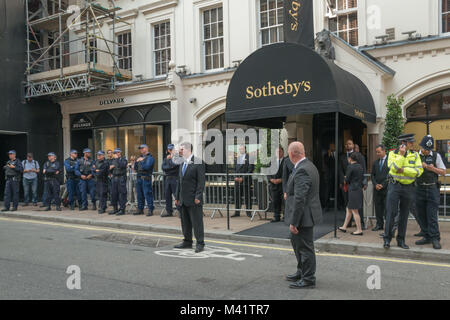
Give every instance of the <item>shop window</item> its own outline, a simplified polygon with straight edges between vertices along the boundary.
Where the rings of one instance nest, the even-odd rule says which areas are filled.
[[[358,27],[357,4],[357,0],[331,0],[332,8],[327,5],[328,28],[331,32],[339,37],[353,46],[358,46]]]
[[[145,140],[147,145],[149,146],[149,150],[155,160],[154,171],[162,171],[161,166],[162,166],[163,158],[166,156],[162,138],[163,136],[163,127],[156,125],[145,125]]]
[[[447,169],[450,169],[450,140],[436,140],[436,151],[439,152],[445,165]]]
[[[421,120],[425,121],[441,119],[448,118],[450,117],[450,88],[442,91],[435,93],[423,98],[407,108],[406,112],[406,116],[408,121],[415,120]]]
[[[102,150],[106,152],[108,151],[106,150],[113,150],[118,146],[116,145],[117,139],[117,129],[115,128],[105,128],[103,129],[95,129],[94,132],[95,150],[97,151]]]
[[[133,124],[142,123],[144,119],[141,113],[135,109],[131,108],[127,109],[121,114],[121,115],[118,122],[121,124]]]
[[[444,33],[450,33],[450,0],[441,0],[442,3],[441,8],[441,32]]]
[[[140,155],[139,146],[144,143],[143,125],[136,125],[138,126],[133,126],[119,127],[118,138],[118,145],[122,150],[123,155],[128,159],[133,155],[136,156]]]
[[[260,18],[259,25],[261,40],[261,45],[263,46],[284,41],[283,26],[284,13],[283,10],[283,0],[260,0]]]
[[[223,7],[215,8],[203,11],[203,29],[204,51],[204,66],[206,70],[210,70],[222,68],[224,67],[224,44],[223,21]]]
[[[155,76],[159,76],[166,75],[169,69],[168,66],[171,59],[171,41],[170,26],[170,22],[165,22],[158,24],[154,25],[154,60]]]

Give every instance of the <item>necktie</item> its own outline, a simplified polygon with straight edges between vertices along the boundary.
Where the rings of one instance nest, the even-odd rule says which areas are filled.
[[[380,170],[381,172],[384,163],[384,159],[380,159],[379,171]]]
[[[182,176],[184,176],[187,168],[187,163],[186,161],[183,165],[182,172]]]

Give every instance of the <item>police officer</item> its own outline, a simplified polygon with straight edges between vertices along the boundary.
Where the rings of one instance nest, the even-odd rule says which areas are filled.
[[[421,149],[419,153],[422,161],[422,165],[424,169],[423,174],[416,180],[416,205],[418,222],[425,236],[420,240],[416,241],[416,245],[423,245],[432,243],[434,249],[441,249],[440,240],[440,235],[438,223],[438,211],[440,200],[440,193],[438,181],[438,176],[446,174],[446,168],[439,153],[432,151],[434,144],[434,139],[430,134],[424,137],[419,145]]]
[[[48,161],[46,161],[43,167],[44,181],[44,186],[47,190],[47,196],[44,204],[47,208],[46,207],[45,211],[50,211],[51,207],[52,201],[55,203],[57,211],[61,211],[60,202],[61,204],[60,193],[60,185],[57,176],[59,173],[61,168],[59,163],[56,159],[56,154],[51,151],[48,155]]]
[[[143,214],[145,202],[147,202],[148,210],[148,214],[145,216],[152,216],[154,209],[152,186],[152,176],[155,160],[149,152],[149,147],[145,144],[138,146],[142,156],[135,160],[134,168],[135,169],[137,178],[136,183],[136,189],[138,205],[138,210],[137,215]]]
[[[108,180],[109,170],[109,166],[107,160],[105,160],[105,152],[101,150],[97,152],[97,159],[93,166],[93,174],[95,178],[96,182],[96,186],[97,196],[99,200],[99,206],[98,213],[101,214],[105,213],[107,205]]]
[[[120,148],[115,148],[113,158],[110,162],[109,170],[112,174],[111,191],[111,202],[113,207],[113,211],[108,214],[125,215],[125,208],[127,200],[127,192],[126,183],[127,179],[126,175],[127,171],[127,159],[122,156],[122,152]],[[118,208],[118,203],[120,207],[120,211]]]
[[[13,207],[11,211],[17,211],[18,204],[19,200],[19,185],[20,177],[23,171],[23,168],[20,160],[16,158],[16,151],[11,149],[8,153],[9,159],[3,168],[5,172],[5,178],[6,182],[4,192],[4,208],[0,211],[5,212],[10,210],[10,205],[11,199],[13,203]]]
[[[174,163],[173,159],[174,157],[174,144],[169,144],[167,148],[168,153],[167,157],[163,160],[162,169],[164,173],[164,180],[165,194],[166,208],[165,213],[160,216],[163,217],[168,217],[173,216],[173,209],[172,205],[173,201],[173,197],[176,193],[177,180],[179,175],[179,164]]]
[[[421,158],[418,153],[412,150],[413,144],[415,141],[414,134],[405,134],[398,137],[401,144],[396,150],[390,152],[388,157],[389,177],[389,181],[387,197],[386,201],[387,211],[384,236],[384,247],[389,248],[393,233],[393,225],[395,217],[400,208],[397,236],[397,246],[405,249],[409,249],[405,242],[405,238],[408,220],[410,205],[413,200],[414,194],[414,182],[421,175],[423,171]]]
[[[87,194],[89,193],[91,200],[93,205],[92,210],[97,210],[96,203],[96,198],[95,181],[93,178],[92,170],[94,161],[91,158],[91,150],[87,148],[83,150],[83,158],[79,160],[79,167],[76,173],[80,178],[79,184],[79,188],[81,196],[81,205],[79,209],[80,211],[84,210],[88,210],[88,205]]]
[[[79,163],[77,157],[78,153],[77,150],[70,150],[70,156],[64,161],[64,165],[66,173],[66,185],[68,196],[69,206],[71,210],[74,210],[75,204],[75,194],[77,199],[79,208],[81,208],[81,196],[79,190],[79,176],[76,175],[76,172],[79,171]]]

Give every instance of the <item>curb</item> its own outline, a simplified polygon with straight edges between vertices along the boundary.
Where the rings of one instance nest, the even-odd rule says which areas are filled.
[[[407,250],[395,247],[394,246],[389,249],[384,249],[381,244],[352,242],[335,239],[323,239],[315,240],[315,248],[318,253],[323,252],[341,254],[371,256],[435,262],[446,263],[450,262],[450,250],[436,250],[429,248],[411,248]],[[127,222],[99,221],[90,219],[54,216],[50,215],[46,216],[35,215],[24,213],[1,212],[0,216],[21,219],[62,223],[83,225],[135,231],[141,231],[163,233],[182,235],[181,228],[158,225],[129,223]],[[273,238],[254,236],[238,235],[231,232],[223,231],[205,231],[205,238],[224,240],[230,240],[263,244],[272,244],[291,247],[290,239]]]
[[[331,253],[356,255],[373,256],[391,258],[395,258],[424,261],[445,263],[449,263],[450,259],[450,250],[445,250],[443,249],[437,250],[430,248],[419,248],[415,247],[407,250],[392,246],[396,242],[391,243],[391,248],[387,249],[383,248],[381,242],[376,244],[372,243],[360,243],[335,239],[320,239],[315,242],[315,247],[320,251]]]

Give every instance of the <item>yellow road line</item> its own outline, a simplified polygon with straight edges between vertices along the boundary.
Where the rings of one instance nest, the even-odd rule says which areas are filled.
[[[16,222],[20,222],[60,227],[94,231],[111,232],[120,234],[139,235],[151,237],[156,237],[181,240],[182,236],[174,236],[150,232],[140,231],[123,230],[105,227],[99,227],[83,225],[77,225],[66,223],[61,223],[45,221],[23,219],[4,217],[0,217],[0,220]],[[344,254],[324,253],[318,252],[316,256],[338,257],[356,259],[399,263],[420,265],[438,267],[450,268],[450,264],[437,263],[429,262],[389,258],[353,255]],[[208,243],[212,243],[253,248],[274,250],[292,252],[292,248],[288,248],[273,246],[260,245],[245,243],[224,241],[208,239]]]

